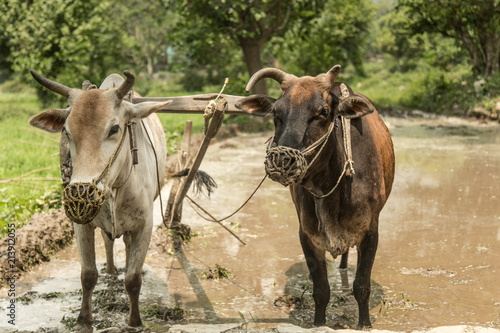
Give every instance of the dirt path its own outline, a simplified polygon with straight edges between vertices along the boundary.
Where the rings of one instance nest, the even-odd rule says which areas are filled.
[[[452,325],[470,325],[493,329],[500,327],[500,286],[497,282],[500,270],[500,148],[500,130],[498,126],[470,124],[462,120],[451,119],[417,120],[387,119],[393,135],[397,159],[397,171],[394,189],[381,217],[379,248],[372,277],[371,314],[375,329],[414,331]],[[267,179],[257,195],[238,215],[225,223],[247,243],[245,247],[219,226],[199,218],[187,204],[184,208],[183,220],[197,235],[180,250],[174,249],[160,230],[153,239],[144,270],[141,305],[146,329],[155,332],[165,332],[174,324],[228,325],[226,329],[239,325],[251,329],[265,329],[283,332],[292,330],[291,324],[307,329],[311,327],[313,308],[311,286],[298,239],[298,222],[287,189]],[[16,329],[34,331],[43,327],[57,327],[60,333],[73,323],[79,308],[79,266],[76,248],[73,244],[16,282],[16,295],[24,294],[24,299],[18,300]],[[201,167],[217,180],[219,187],[211,199],[200,197],[199,202],[217,217],[225,216],[245,200],[263,176],[264,143],[269,134],[243,135],[211,146]],[[328,327],[347,328],[356,324],[356,306],[347,283],[352,284],[356,255],[352,249],[347,272],[338,272],[338,261],[329,263],[333,299],[328,309]],[[126,297],[122,290],[123,273],[115,280],[101,275],[96,294],[96,328],[124,325],[126,316]],[[206,279],[206,270],[217,265],[230,272],[229,278],[217,280]],[[125,265],[122,241],[116,241],[116,260],[120,269]],[[102,241],[98,234],[98,262],[101,270],[105,261]],[[9,301],[5,287],[0,292],[0,306],[5,309]],[[180,313],[171,310],[177,307],[187,310],[181,321],[171,320]],[[0,329],[14,328],[4,319],[0,321]],[[176,325],[172,331],[190,331]],[[114,293],[106,292],[110,286]]]

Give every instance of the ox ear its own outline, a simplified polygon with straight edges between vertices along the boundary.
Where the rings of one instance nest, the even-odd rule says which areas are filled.
[[[274,98],[264,95],[252,95],[241,100],[234,106],[252,115],[259,116],[265,116],[271,112],[272,107],[276,100]]]
[[[34,116],[29,120],[29,124],[40,129],[53,133],[61,132],[67,118],[69,114],[69,110],[65,109],[51,109],[53,110],[48,110],[40,113]]]
[[[168,101],[160,103],[156,102],[144,102],[133,105],[130,111],[130,118],[144,118],[159,110],[163,107],[171,103],[173,101],[171,100]]]
[[[373,104],[367,99],[363,97],[359,96],[350,96],[341,100],[338,107],[338,111],[340,115],[348,119],[353,119],[362,117],[373,112],[374,108]]]

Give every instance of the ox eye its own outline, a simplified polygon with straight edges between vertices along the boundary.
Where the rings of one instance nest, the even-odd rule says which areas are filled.
[[[328,117],[329,113],[329,111],[328,107],[323,107],[319,113],[319,115],[324,117]]]
[[[119,132],[120,130],[120,129],[119,125],[114,125],[110,130],[108,136],[109,137],[110,137],[115,134]]]

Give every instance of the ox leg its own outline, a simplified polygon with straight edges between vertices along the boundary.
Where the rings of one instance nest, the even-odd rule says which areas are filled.
[[[151,237],[151,228],[146,227],[136,234],[128,234],[126,245],[127,249],[127,269],[125,277],[125,287],[129,296],[130,305],[130,309],[128,325],[134,327],[141,326],[142,322],[140,317],[139,306],[139,298],[142,282],[142,269]]]
[[[115,274],[115,268],[113,254],[113,250],[114,240],[111,240],[107,234],[102,230],[101,229],[101,234],[104,241],[106,256],[106,273],[109,274]]]
[[[125,246],[125,252],[126,256],[125,265],[125,273],[127,273],[129,265],[130,252],[130,248],[131,238],[129,233],[127,233],[123,235],[123,239]]]
[[[91,302],[93,290],[97,282],[98,274],[95,259],[95,239],[94,234],[95,228],[89,225],[84,225],[74,224],[75,237],[76,237],[80,260],[81,266],[82,301],[81,308],[77,321],[75,330],[79,332],[92,332],[92,307]]]
[[[314,326],[324,326],[326,323],[326,309],[330,299],[330,287],[328,279],[326,260],[324,251],[316,248],[314,246],[307,236],[301,230],[300,235],[300,239],[302,247],[313,284],[313,297],[315,304],[315,309]]]
[[[347,269],[348,267],[348,261],[349,251],[348,251],[341,256],[341,261],[339,267],[339,269]]]
[[[353,285],[353,292],[358,304],[359,314],[358,328],[370,328],[371,324],[369,314],[370,280],[373,265],[378,243],[378,231],[369,231],[365,236],[358,248],[358,258],[356,276]]]

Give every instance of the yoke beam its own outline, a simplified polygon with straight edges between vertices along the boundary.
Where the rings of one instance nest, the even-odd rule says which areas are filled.
[[[208,102],[216,98],[219,94],[202,94],[198,95],[194,95],[174,97],[134,97],[131,102],[135,104],[143,102],[163,102],[171,100],[173,102],[158,110],[157,113],[174,113],[197,114],[203,114]],[[242,96],[227,95],[223,94],[219,97],[227,100],[227,107],[226,114],[235,115],[250,115],[247,113],[235,107],[235,104],[245,97]]]

